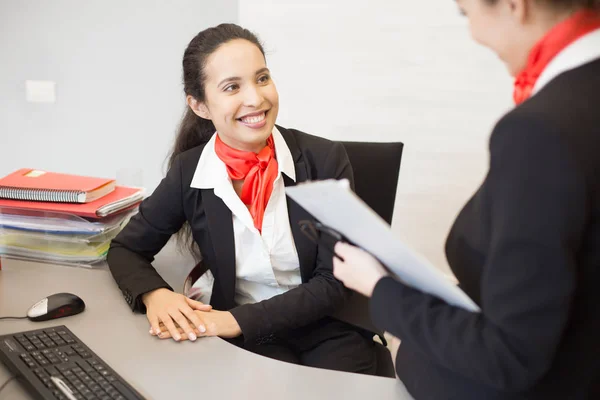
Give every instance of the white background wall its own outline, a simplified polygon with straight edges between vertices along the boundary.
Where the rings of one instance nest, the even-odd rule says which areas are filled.
[[[487,140],[494,123],[511,105],[511,81],[502,65],[490,51],[475,44],[470,38],[466,18],[460,17],[454,0],[436,1],[376,0],[353,2],[341,0],[240,0],[239,20],[242,25],[258,33],[266,46],[269,64],[280,93],[279,124],[337,140],[380,141],[401,141],[405,143],[393,227],[400,237],[442,269],[447,269],[443,248],[446,235],[456,215],[484,177],[487,166]]]
[[[184,107],[181,80],[181,61],[185,47],[195,34],[208,27],[223,22],[235,22],[237,18],[237,0],[181,0],[171,1],[149,0],[0,0],[0,177],[22,167],[122,178],[130,184],[142,184],[152,191],[163,175],[163,163],[174,137],[176,127]],[[38,104],[25,102],[25,83],[27,79],[56,81],[57,100],[56,104]]]

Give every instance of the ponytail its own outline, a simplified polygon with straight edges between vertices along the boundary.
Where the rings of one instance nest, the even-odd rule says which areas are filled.
[[[187,107],[179,126],[178,131],[168,163],[169,168],[171,167],[177,155],[200,145],[207,143],[215,132],[216,130],[212,121],[199,117],[188,107]]]
[[[168,168],[171,168],[176,157],[181,153],[208,142],[216,130],[212,121],[199,117],[188,107],[187,107],[179,126],[175,142],[170,156],[168,162]],[[196,261],[200,261],[202,257],[199,249],[193,238],[190,225],[186,222],[182,227],[175,235],[178,246],[181,252],[190,252]]]

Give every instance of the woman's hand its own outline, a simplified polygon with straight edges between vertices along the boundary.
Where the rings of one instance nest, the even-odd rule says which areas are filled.
[[[206,329],[202,336],[217,336],[225,338],[233,338],[242,334],[241,330],[237,322],[231,313],[227,311],[221,311],[213,310],[211,311],[195,311],[195,314],[204,322]],[[164,339],[172,337],[171,331],[161,324],[161,331],[160,338]],[[178,328],[178,332],[181,336],[183,340],[187,339],[184,329]]]
[[[335,256],[333,260],[334,274],[336,278],[343,282],[345,286],[362,294],[370,298],[376,284],[382,277],[389,275],[377,259],[365,251],[354,246],[342,242],[338,242],[335,247],[335,253],[341,257],[344,261],[342,261]]]
[[[195,310],[210,311],[213,307],[188,298],[181,294],[176,293],[164,288],[160,288],[147,293],[142,296],[142,300],[147,309],[147,317],[150,323],[150,333],[158,336],[161,332],[160,324],[162,323],[173,338],[177,341],[181,340],[184,335],[186,339],[194,341],[199,335],[203,335],[206,331],[205,324]],[[178,326],[182,331],[178,331]]]

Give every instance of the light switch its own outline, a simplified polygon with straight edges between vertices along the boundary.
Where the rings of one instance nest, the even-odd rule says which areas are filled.
[[[32,80],[25,80],[26,92],[26,99],[28,102],[41,103],[55,103],[56,99],[56,82],[52,81]]]

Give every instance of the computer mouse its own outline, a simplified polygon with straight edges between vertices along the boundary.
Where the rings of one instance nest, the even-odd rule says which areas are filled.
[[[81,298],[71,293],[58,293],[49,296],[37,302],[28,310],[27,315],[28,318],[33,321],[45,321],[78,314],[85,310],[85,304]]]

